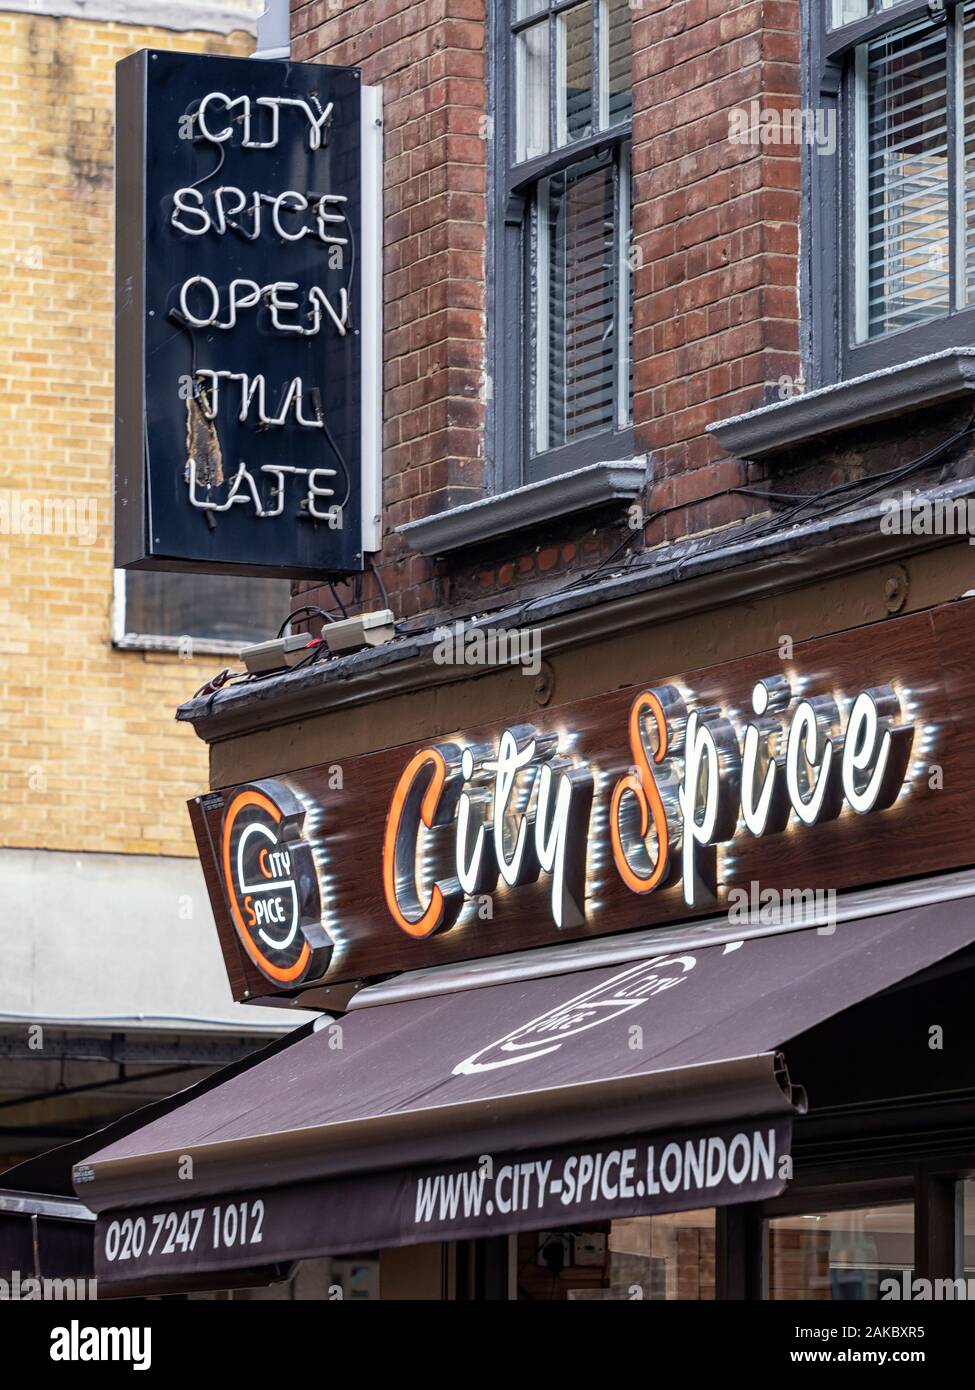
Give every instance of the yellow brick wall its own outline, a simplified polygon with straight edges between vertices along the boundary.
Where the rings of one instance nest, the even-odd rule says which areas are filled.
[[[147,47],[248,54],[254,46],[250,34],[197,34],[0,12],[0,846],[193,855],[184,801],[207,785],[206,750],[190,729],[174,724],[174,708],[225,663],[213,655],[183,661],[176,655],[114,650],[111,644],[112,571],[113,139],[114,65],[123,55]],[[97,521],[94,544],[81,544],[79,536],[8,533],[17,520],[15,492],[23,498],[94,499]]]

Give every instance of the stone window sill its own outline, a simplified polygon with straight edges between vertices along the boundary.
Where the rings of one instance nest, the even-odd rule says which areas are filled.
[[[633,459],[599,463],[431,515],[396,528],[414,550],[426,556],[444,555],[583,511],[634,500],[647,482],[648,464],[645,456]]]
[[[954,348],[828,386],[718,422],[707,428],[729,455],[744,459],[758,459],[834,434],[932,405],[975,391],[975,348]]]

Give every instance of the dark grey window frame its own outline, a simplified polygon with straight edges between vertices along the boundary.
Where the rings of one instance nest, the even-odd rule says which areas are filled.
[[[910,1204],[913,1208],[914,1230],[913,1278],[934,1280],[965,1278],[963,1182],[975,1174],[968,1163],[940,1163],[923,1160],[913,1165],[903,1161],[859,1165],[853,1175],[822,1182],[794,1181],[782,1197],[762,1203],[740,1203],[715,1208],[715,1300],[758,1301],[769,1300],[770,1252],[769,1223],[774,1218],[897,1204]],[[458,1279],[457,1298],[481,1301],[514,1297],[510,1288],[511,1237],[457,1243]]]
[[[749,1268],[749,1291],[743,1292],[740,1286],[734,1297],[767,1298],[769,1294],[769,1222],[777,1217],[810,1214],[814,1212],[910,1203],[914,1210],[914,1277],[932,1280],[964,1277],[964,1182],[975,1175],[970,1162],[940,1162],[923,1159],[909,1166],[905,1161],[867,1164],[852,1171],[853,1175],[824,1184],[795,1182],[783,1196],[748,1208],[724,1208],[732,1213],[741,1210],[751,1213],[756,1227],[755,1253]]]
[[[526,292],[532,267],[529,223],[532,192],[540,179],[608,150],[619,178],[621,148],[632,140],[632,122],[628,119],[533,160],[515,163],[515,68],[513,35],[539,17],[512,22],[513,0],[493,0],[489,6],[489,77],[493,126],[488,163],[488,199],[489,215],[488,352],[492,389],[487,421],[492,492],[502,492],[565,474],[598,463],[634,457],[635,449],[633,424],[593,434],[536,455],[532,451],[535,428],[533,344],[530,303]],[[580,0],[553,0],[547,10],[555,15],[573,8]],[[555,100],[555,44],[550,49],[550,101]],[[600,78],[594,63],[593,102],[598,110]],[[614,357],[618,362],[619,334]]]
[[[892,7],[835,29],[828,28],[828,0],[805,0],[803,106],[833,112],[838,134],[836,153],[826,157],[807,145],[803,150],[804,177],[803,222],[811,230],[804,260],[804,316],[803,347],[809,369],[809,385],[814,388],[887,368],[952,347],[975,345],[975,305],[951,311],[942,318],[857,344],[855,336],[856,304],[855,127],[853,53],[860,44],[926,16],[931,17],[928,0],[901,0]],[[966,0],[944,0],[945,18],[930,22],[953,25],[955,9]],[[949,82],[948,117],[952,129],[956,119],[955,91]],[[950,214],[954,225],[954,186],[950,188]]]

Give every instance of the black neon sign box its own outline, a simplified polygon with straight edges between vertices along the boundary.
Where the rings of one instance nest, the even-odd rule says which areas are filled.
[[[378,343],[378,329],[364,321],[378,264],[363,264],[363,252],[379,258],[376,242],[363,247],[363,90],[357,69],[142,50],[119,63],[117,70],[116,559],[118,567],[306,577],[362,568],[371,525],[379,519],[365,480],[370,440],[363,435],[364,342]]]

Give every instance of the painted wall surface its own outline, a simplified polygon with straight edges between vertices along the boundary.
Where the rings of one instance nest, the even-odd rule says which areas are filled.
[[[195,1032],[245,1034],[255,1029],[272,1036],[310,1017],[306,1014],[238,1006],[231,997],[198,861],[165,856],[78,854],[30,850],[0,851],[0,898],[4,911],[0,981],[0,1026],[33,1021],[76,1028],[121,1031],[135,1027],[184,1035]],[[4,1063],[4,1082],[11,1079]]]
[[[194,855],[184,802],[206,783],[206,751],[190,731],[173,723],[174,707],[226,663],[211,654],[182,661],[176,654],[117,650],[112,648],[113,224],[113,119],[115,62],[138,48],[155,47],[247,55],[254,47],[252,33],[187,32],[0,10],[0,382],[0,846],[178,856]]]

